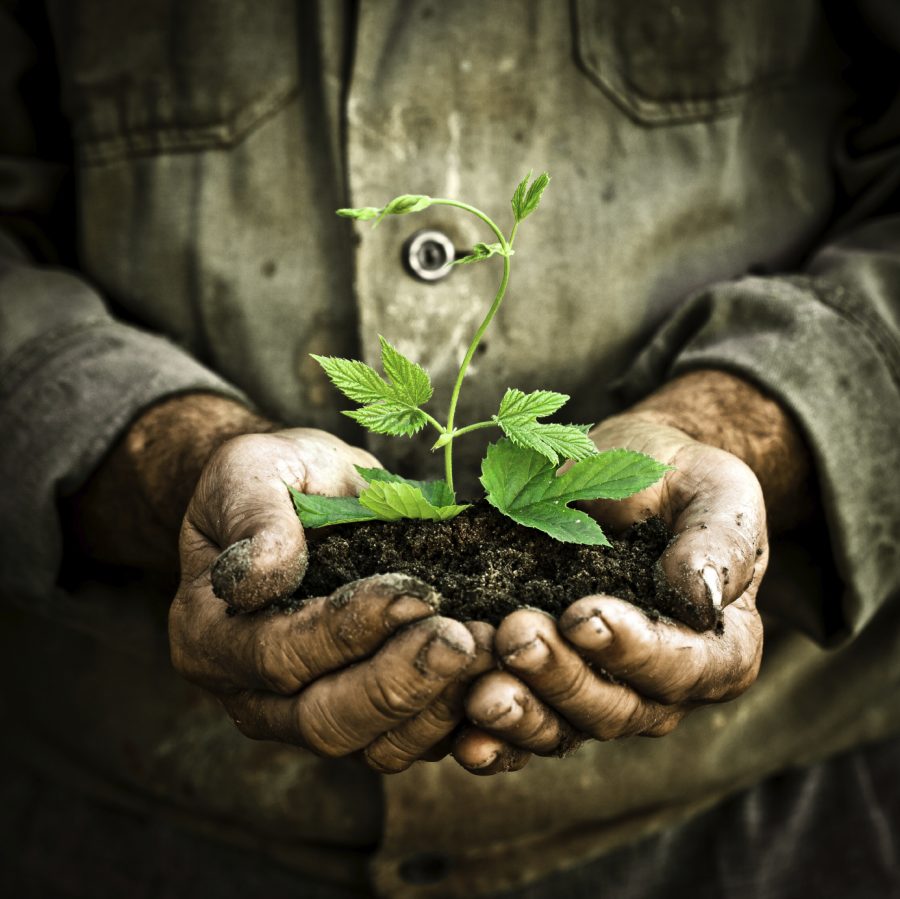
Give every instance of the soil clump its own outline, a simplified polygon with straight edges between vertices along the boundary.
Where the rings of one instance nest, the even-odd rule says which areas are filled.
[[[376,574],[398,572],[422,579],[442,594],[440,614],[461,620],[484,620],[496,625],[510,612],[522,607],[537,607],[557,617],[577,598],[602,592],[627,600],[652,615],[673,618],[701,631],[720,627],[720,617],[710,603],[698,605],[668,584],[657,562],[673,534],[658,517],[634,525],[607,548],[561,543],[534,529],[521,527],[482,501],[448,522],[404,520],[393,523],[378,522],[336,526],[307,533],[309,548],[309,570],[294,600],[329,594],[349,582]]]

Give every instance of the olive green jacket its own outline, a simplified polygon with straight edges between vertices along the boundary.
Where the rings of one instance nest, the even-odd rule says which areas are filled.
[[[342,3],[77,0],[36,4],[4,0],[0,22],[0,210],[0,451],[5,668],[9,710],[27,755],[103,796],[173,815],[328,878],[370,877],[384,896],[469,896],[533,880],[687,816],[770,773],[900,729],[900,492],[897,481],[900,422],[900,109],[896,101],[900,25],[889,0],[826,14],[815,0],[741,2],[634,0]],[[405,241],[419,228],[437,228],[461,252],[489,236],[473,218],[442,208],[358,228],[332,215],[339,205],[378,205],[405,191],[465,199],[503,217],[514,184],[532,167],[554,176],[541,210],[521,228],[510,295],[467,380],[458,421],[489,416],[506,386],[571,393],[570,420],[597,421],[681,370],[725,368],[760,384],[794,414],[815,456],[824,520],[778,544],[760,600],[770,626],[761,681],[734,704],[700,710],[666,739],[589,744],[569,759],[537,759],[517,775],[478,780],[447,760],[382,780],[348,761],[325,762],[291,747],[245,741],[211,699],[178,679],[167,665],[165,598],[142,582],[58,585],[62,544],[55,500],[76,490],[131,419],[160,397],[196,389],[243,396],[272,417],[350,435],[338,398],[308,354],[374,356],[380,333],[432,372],[438,409],[498,277],[492,264],[462,267],[433,284],[417,280],[403,267]],[[370,444],[387,466],[418,475],[436,470],[427,439]],[[461,462],[471,480],[480,448],[473,439]]]

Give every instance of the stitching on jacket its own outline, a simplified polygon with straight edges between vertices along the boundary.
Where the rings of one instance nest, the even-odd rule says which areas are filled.
[[[238,144],[257,126],[280,110],[299,94],[300,84],[292,79],[277,89],[245,105],[224,121],[157,128],[150,127],[128,130],[114,136],[82,139],[78,145],[79,162],[86,166],[105,164],[130,157],[190,152],[213,148],[226,148]]]

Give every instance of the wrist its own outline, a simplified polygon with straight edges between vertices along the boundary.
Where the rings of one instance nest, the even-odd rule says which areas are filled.
[[[274,425],[238,402],[217,395],[196,393],[167,397],[143,412],[119,440],[81,490],[68,503],[67,520],[80,551],[101,562],[173,570],[177,565],[177,538],[183,516],[206,462],[219,446],[236,436],[273,430]]]
[[[695,440],[728,451],[746,463],[755,474],[763,489],[770,526],[774,530],[784,530],[797,524],[811,512],[813,507],[812,464],[808,448],[791,415],[777,402],[749,381],[727,372],[709,369],[690,372],[677,377],[631,408],[627,413],[647,421],[679,429]]]

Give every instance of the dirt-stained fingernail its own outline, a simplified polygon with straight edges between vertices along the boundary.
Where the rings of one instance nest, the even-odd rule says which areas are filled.
[[[457,673],[468,665],[472,657],[464,647],[454,644],[445,638],[439,635],[432,638],[426,646],[421,657],[422,663],[419,667],[421,673],[427,676],[446,677]]]
[[[230,546],[220,554],[213,564],[211,571],[211,581],[214,594],[227,602],[231,602],[234,598],[234,593],[252,568],[251,539],[244,539]]]
[[[613,633],[599,614],[595,614],[578,620],[564,630],[566,636],[582,648],[598,650],[604,648],[613,642]]]
[[[705,566],[701,573],[706,588],[707,596],[715,609],[721,609],[723,600],[721,579],[717,570],[711,566]]]
[[[384,621],[387,629],[394,629],[414,621],[420,620],[435,614],[436,610],[432,605],[420,598],[414,596],[404,595],[392,601],[387,608],[384,615]]]
[[[488,727],[504,727],[513,725],[522,718],[524,711],[521,705],[515,699],[505,699],[493,703],[482,712],[478,712],[472,719],[477,725]]]
[[[546,643],[541,638],[537,637],[532,641],[517,648],[503,657],[504,663],[513,668],[521,670],[537,671],[546,665],[550,657],[550,652]]]

